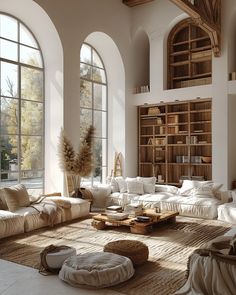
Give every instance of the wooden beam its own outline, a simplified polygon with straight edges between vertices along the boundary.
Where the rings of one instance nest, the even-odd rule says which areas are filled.
[[[169,0],[176,5],[190,16],[197,25],[208,33],[211,40],[212,48],[215,57],[220,56],[221,50],[221,12],[220,14],[221,8],[221,0]]]
[[[131,7],[147,3],[152,1],[154,0],[123,0],[123,3],[128,6]]]

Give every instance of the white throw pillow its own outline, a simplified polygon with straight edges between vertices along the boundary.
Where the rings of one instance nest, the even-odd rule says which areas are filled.
[[[119,186],[117,181],[116,178],[111,178],[110,183],[112,193],[117,192],[119,192]]]
[[[196,196],[197,195],[203,197],[213,197],[218,190],[222,187],[222,184],[216,183],[215,183],[212,181],[202,181],[188,180],[184,180],[182,186],[179,190],[179,194],[184,195],[192,195]]]
[[[150,194],[154,194],[155,193],[155,189],[156,177],[137,177],[137,180],[142,182],[143,183],[143,187],[144,193]]]
[[[214,197],[213,187],[213,183],[207,183],[203,184],[198,187],[193,188],[192,191],[192,195],[198,197]]]
[[[21,207],[26,207],[30,205],[30,201],[28,193],[24,185],[20,184],[4,188],[5,198],[9,211],[13,212],[20,208]]]
[[[127,192],[127,187],[126,180],[122,177],[116,177],[115,180],[117,181],[120,193],[124,193]]]
[[[173,194],[177,194],[178,192],[178,188],[176,186],[168,185],[155,185],[155,191],[158,192],[168,192]]]
[[[140,195],[144,194],[143,185],[144,184],[140,181],[134,180],[130,181],[127,181],[127,190],[129,194],[140,194]]]

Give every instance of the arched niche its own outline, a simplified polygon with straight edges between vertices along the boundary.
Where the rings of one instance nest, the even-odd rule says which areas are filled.
[[[150,45],[149,38],[146,32],[141,28],[139,28],[134,35],[132,42],[132,74],[133,78],[134,92],[138,93],[139,92],[147,92],[150,86]],[[148,89],[147,87],[143,88],[143,86],[148,86]]]
[[[12,15],[16,17],[27,25],[33,33],[40,45],[45,63],[45,145],[44,143],[45,154],[44,160],[45,166],[45,174],[44,188],[45,192],[63,191],[63,175],[58,165],[58,155],[57,151],[58,137],[60,130],[63,125],[63,51],[61,42],[57,30],[49,17],[41,7],[32,0],[23,0],[19,1],[11,0],[0,0],[1,11]]]
[[[172,89],[209,84],[212,82],[212,47],[210,38],[208,34],[194,23],[191,18],[187,18],[176,24],[172,29],[169,34],[167,42],[167,73],[168,89]]]
[[[93,46],[97,50],[103,61],[106,70],[107,76],[108,98],[108,167],[108,176],[113,167],[115,152],[121,152],[123,158],[122,164],[124,168],[126,148],[125,127],[126,122],[125,117],[125,71],[124,66],[121,55],[117,46],[111,37],[106,34],[102,32],[93,32],[87,36],[84,41]]]

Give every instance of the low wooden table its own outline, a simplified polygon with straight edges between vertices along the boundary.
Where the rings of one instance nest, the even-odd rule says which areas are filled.
[[[164,221],[173,222],[177,221],[176,220],[176,216],[180,214],[179,213],[174,211],[169,211],[158,213],[156,213],[154,209],[147,209],[143,211],[142,216],[147,216],[151,218],[150,221],[146,222],[137,222],[135,217],[129,218],[127,218],[123,220],[118,220],[110,219],[104,214],[100,214],[93,216],[93,218],[92,225],[96,228],[101,230],[105,228],[107,224],[111,224],[113,226],[129,226],[130,228],[131,233],[142,234],[147,234],[151,232],[153,228],[153,225],[157,224]]]

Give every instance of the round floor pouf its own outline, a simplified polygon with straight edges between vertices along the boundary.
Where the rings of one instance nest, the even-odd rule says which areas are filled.
[[[115,253],[119,255],[125,256],[129,258],[130,258],[134,265],[138,265],[142,264],[148,260],[149,252],[149,250],[147,246],[143,243],[139,241],[131,240],[119,240],[111,242],[110,242],[104,246],[104,252],[108,252]]]
[[[131,278],[134,274],[134,270],[132,262],[129,258],[112,253],[98,252],[93,253],[88,253],[80,255],[73,256],[67,259],[64,263],[59,273],[59,278],[71,285],[79,287],[102,288],[112,286],[118,284],[127,280]]]

